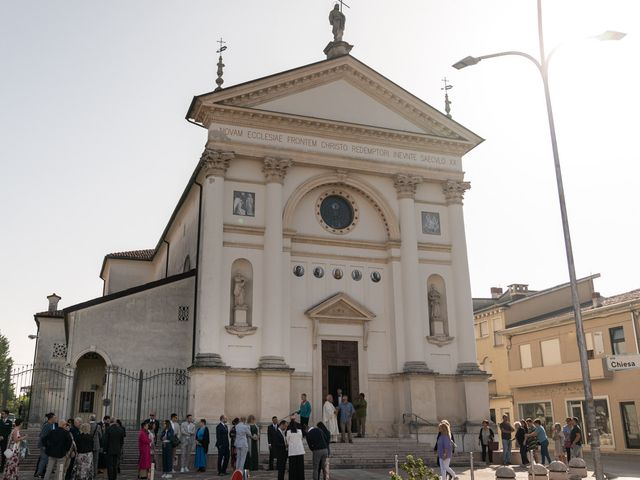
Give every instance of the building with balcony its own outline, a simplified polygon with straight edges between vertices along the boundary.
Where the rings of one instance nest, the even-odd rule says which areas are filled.
[[[474,299],[474,321],[479,365],[490,375],[490,416],[499,422],[501,415],[506,413],[512,418],[538,417],[545,420],[548,431],[556,421],[562,422],[566,416],[579,417],[587,430],[591,427],[585,424],[586,412],[569,284],[564,284],[539,291],[529,290],[527,285],[516,284],[508,286],[506,293],[497,288],[492,288],[492,298]],[[639,353],[640,309],[640,289],[606,298],[595,291],[593,282],[599,275],[579,279],[579,296],[581,301],[596,412],[596,424],[600,432],[603,451],[640,453],[640,369],[612,371],[608,366],[613,356],[622,356],[631,363]]]

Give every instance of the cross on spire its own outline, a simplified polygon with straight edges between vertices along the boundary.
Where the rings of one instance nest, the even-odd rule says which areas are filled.
[[[445,109],[446,115],[448,118],[452,118],[451,113],[451,102],[449,99],[448,95],[448,91],[454,87],[450,84],[448,79],[445,76],[442,80],[444,83],[444,87],[440,88],[445,92]]]
[[[227,43],[221,37],[220,39],[215,42],[218,43],[219,43],[220,47],[218,51],[215,53],[220,53],[226,50],[227,48],[226,46],[222,46]]]

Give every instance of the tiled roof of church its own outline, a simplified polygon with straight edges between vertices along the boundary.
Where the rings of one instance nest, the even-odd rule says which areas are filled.
[[[602,305],[604,306],[617,304],[635,300],[640,300],[640,289],[636,289],[631,291],[609,297],[602,300]]]
[[[145,249],[143,250],[136,250],[121,252],[117,252],[106,254],[105,258],[119,259],[134,260],[144,260],[148,261],[152,259],[155,251],[155,249]]]

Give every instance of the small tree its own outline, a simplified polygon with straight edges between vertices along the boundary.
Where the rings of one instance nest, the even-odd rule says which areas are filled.
[[[0,334],[0,396],[2,407],[9,405],[9,402],[15,397],[15,393],[11,384],[11,379],[9,374],[14,362],[10,356],[10,343],[6,336]]]
[[[425,465],[424,461],[421,458],[415,459],[413,455],[407,455],[406,460],[400,467],[403,471],[407,473],[407,480],[440,480],[440,476],[431,469]],[[391,470],[390,475],[391,480],[404,480],[401,476],[392,471]]]

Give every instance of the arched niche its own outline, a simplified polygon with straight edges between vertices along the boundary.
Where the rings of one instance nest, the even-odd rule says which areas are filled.
[[[428,277],[426,288],[428,307],[428,319],[429,335],[428,339],[430,342],[440,346],[450,343],[453,339],[449,334],[449,329],[447,305],[447,298],[446,285],[444,280],[439,274],[433,274]]]
[[[191,270],[191,262],[189,254],[188,256],[187,254],[183,263],[183,273]]]
[[[247,259],[239,258],[234,261],[231,266],[230,285],[229,295],[230,295],[230,313],[228,325],[226,327],[227,332],[241,337],[254,333],[257,328],[252,325],[253,297],[253,270],[252,265]]]

